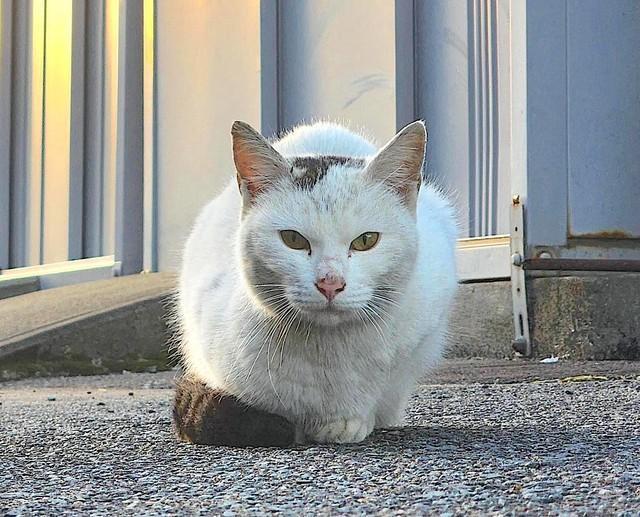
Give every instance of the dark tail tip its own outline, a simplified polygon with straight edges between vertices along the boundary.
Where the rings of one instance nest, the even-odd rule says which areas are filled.
[[[200,381],[186,377],[177,380],[173,412],[174,426],[179,439],[186,442],[198,444],[239,447],[288,447],[295,443],[295,427],[283,417],[250,407],[240,401],[235,397],[219,390],[213,390]]]

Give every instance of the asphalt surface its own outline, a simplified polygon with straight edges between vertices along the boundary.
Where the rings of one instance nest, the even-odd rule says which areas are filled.
[[[494,371],[471,375],[468,371],[482,367],[457,363],[453,370],[420,387],[411,403],[406,428],[378,432],[364,443],[350,446],[309,446],[286,450],[214,448],[177,443],[172,434],[170,420],[172,373],[111,375],[102,377],[39,379],[0,384],[0,515],[63,514],[262,514],[266,513],[315,514],[484,514],[640,514],[640,365],[612,366],[610,376],[603,367],[595,373],[580,365],[534,365],[548,380],[537,381]]]

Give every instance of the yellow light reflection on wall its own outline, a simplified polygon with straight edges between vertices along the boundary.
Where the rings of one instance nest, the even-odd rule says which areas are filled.
[[[42,260],[41,252],[42,208],[42,171],[43,149],[43,118],[44,72],[45,0],[32,0],[32,6],[31,17],[32,21],[31,32],[31,75],[29,100],[30,104],[29,110],[30,114],[27,121],[29,129],[28,179],[27,214],[28,235],[27,244],[27,265],[31,266],[41,264]]]
[[[103,232],[102,253],[106,255],[115,254],[116,180],[117,154],[118,81],[120,13],[120,0],[107,0],[105,4],[104,51],[104,94],[103,129],[104,133],[103,154]]]
[[[44,170],[44,186],[42,254],[44,262],[67,261],[69,250],[69,210],[71,93],[72,41],[72,10],[73,2],[69,0],[48,0],[46,3],[45,30],[44,111],[43,160]]]

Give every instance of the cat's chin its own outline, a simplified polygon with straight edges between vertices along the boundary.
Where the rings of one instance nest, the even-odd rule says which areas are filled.
[[[329,306],[319,309],[302,309],[300,312],[300,316],[307,320],[322,326],[336,326],[357,320],[354,312]]]

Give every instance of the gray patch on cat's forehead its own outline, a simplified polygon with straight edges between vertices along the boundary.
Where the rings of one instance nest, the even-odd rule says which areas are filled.
[[[296,157],[292,159],[292,172],[295,185],[302,188],[309,189],[313,188],[319,180],[323,178],[331,167],[340,165],[355,168],[364,168],[366,164],[365,159],[350,157],[326,155],[328,156],[300,157]]]

